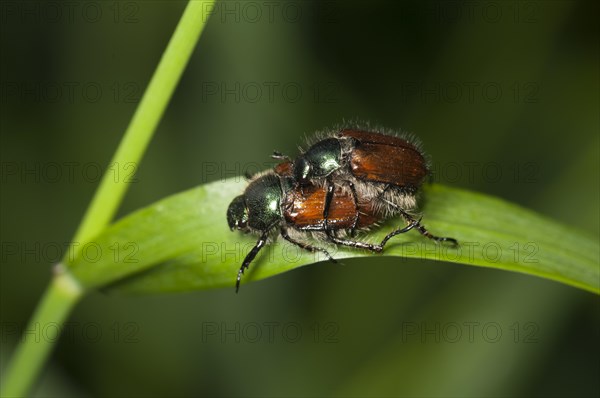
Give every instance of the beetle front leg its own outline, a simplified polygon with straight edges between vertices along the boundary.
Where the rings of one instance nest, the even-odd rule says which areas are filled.
[[[256,256],[266,243],[268,236],[268,231],[265,231],[258,240],[254,247],[252,249],[247,255],[244,260],[238,272],[236,283],[236,293],[238,293],[241,280],[241,278],[244,272],[249,266]]]
[[[407,232],[416,227],[419,227],[419,221],[413,219],[406,227],[395,230],[390,233],[383,239],[379,245],[359,241],[343,239],[336,236],[332,230],[326,230],[326,234],[331,241],[335,243],[351,247],[366,249],[375,252],[379,253],[383,251],[385,245],[390,238],[399,234]]]
[[[327,232],[328,228],[328,220],[329,212],[335,188],[335,186],[329,177],[326,180],[326,194],[324,207],[323,212],[324,228]]]

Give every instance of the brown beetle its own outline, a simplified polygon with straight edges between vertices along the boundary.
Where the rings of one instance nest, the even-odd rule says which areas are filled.
[[[291,177],[281,176],[288,173],[291,164],[283,164],[276,166],[278,174],[272,170],[255,176],[250,182],[243,194],[233,199],[227,211],[227,218],[230,228],[260,234],[258,241],[245,258],[238,272],[236,283],[236,293],[238,290],[242,275],[270,237],[276,236],[277,232],[286,240],[308,251],[324,253],[330,260],[335,261],[326,250],[302,241],[302,235],[309,233],[314,237],[348,246],[380,252],[391,237],[419,226],[417,220],[406,226],[390,232],[378,245],[346,238],[348,231],[363,230],[375,225],[380,219],[379,215],[375,212],[371,202],[361,200],[355,197],[342,187],[337,187],[332,190],[329,201],[327,218],[323,218],[323,209],[329,193],[324,186],[305,184],[299,190]]]
[[[305,185],[313,184],[325,187],[327,193],[323,209],[323,217],[328,223],[331,198],[336,187],[347,187],[355,199],[367,200],[373,202],[373,210],[381,219],[401,215],[409,225],[416,224],[418,231],[423,235],[437,242],[448,242],[457,247],[458,243],[454,238],[434,236],[410,214],[417,206],[417,195],[425,179],[430,175],[429,164],[420,144],[414,137],[408,136],[399,137],[388,131],[373,131],[364,127],[354,126],[339,129],[313,144],[289,165],[290,158],[275,151],[273,157],[277,159],[285,159],[284,166],[275,167],[276,174],[293,178],[298,189],[302,190]],[[343,243],[331,235],[331,240],[337,243]]]

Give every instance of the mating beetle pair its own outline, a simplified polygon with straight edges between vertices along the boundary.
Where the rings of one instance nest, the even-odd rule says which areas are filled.
[[[459,243],[453,238],[435,236],[408,213],[416,208],[416,194],[430,172],[424,155],[415,139],[353,127],[336,130],[327,137],[315,143],[294,160],[275,151],[273,157],[284,161],[273,169],[253,177],[243,194],[235,198],[228,208],[227,217],[230,228],[260,234],[260,238],[244,260],[237,275],[236,292],[239,288],[242,274],[271,236],[275,236],[277,230],[284,239],[306,250],[323,252],[330,260],[335,261],[326,250],[302,241],[302,235],[311,232],[317,239],[347,246],[381,252],[390,238],[415,228],[423,235],[437,242],[448,242],[455,246]],[[391,232],[377,245],[348,238],[358,231],[367,229],[386,219],[400,214],[408,224]]]

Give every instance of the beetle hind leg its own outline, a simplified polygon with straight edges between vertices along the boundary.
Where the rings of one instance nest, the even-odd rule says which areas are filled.
[[[336,235],[334,231],[330,229],[326,229],[325,232],[328,240],[336,244],[342,245],[355,248],[364,249],[374,252],[379,253],[383,251],[383,245],[373,244],[365,242],[353,240],[341,238]]]
[[[389,239],[399,234],[407,232],[416,227],[419,228],[420,226],[420,219],[418,220],[412,219],[406,227],[397,229],[391,232],[381,241],[380,245],[382,248],[385,246]]]
[[[388,200],[382,199],[386,204],[394,208],[405,220],[409,225],[410,229],[415,228],[419,231],[420,234],[436,242],[437,243],[448,242],[455,248],[459,246],[458,240],[448,237],[441,237],[434,235],[427,230],[421,223],[421,219],[417,220],[395,203]]]
[[[280,231],[282,237],[289,242],[305,250],[312,252],[312,253],[319,252],[323,253],[331,262],[336,263],[338,262],[331,256],[327,250],[322,248],[298,241],[289,236],[286,228],[282,227]]]
[[[440,237],[432,234],[420,223],[421,219],[417,220],[404,211],[400,209],[400,212],[402,216],[407,222],[411,224],[415,224],[414,227],[418,230],[420,234],[438,243],[449,242],[453,247],[457,247],[460,245],[456,239],[448,237]]]

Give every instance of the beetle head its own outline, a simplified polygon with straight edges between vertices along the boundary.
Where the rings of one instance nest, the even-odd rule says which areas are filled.
[[[246,229],[248,225],[248,218],[249,214],[248,209],[246,205],[244,195],[240,195],[233,199],[228,208],[227,213],[227,218],[228,224],[231,230],[237,229],[240,230]]]

